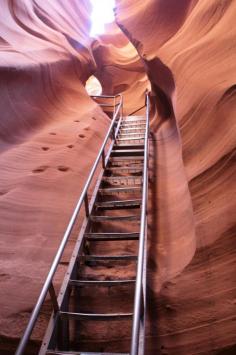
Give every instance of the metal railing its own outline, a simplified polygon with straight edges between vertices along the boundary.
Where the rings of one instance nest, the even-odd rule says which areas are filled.
[[[144,355],[145,329],[146,298],[146,266],[147,232],[147,212],[148,190],[148,165],[149,145],[148,141],[149,131],[149,111],[150,107],[149,96],[146,92],[146,121],[145,132],[144,155],[143,177],[142,194],[142,200],[141,219],[140,224],[139,247],[135,290],[134,309],[132,332],[132,336],[131,345],[130,355]]]
[[[113,99],[114,109],[113,117],[109,128],[97,157],[90,173],[84,187],[65,232],[52,264],[37,301],[32,313],[25,331],[16,351],[15,355],[20,355],[24,354],[25,349],[29,340],[35,325],[39,316],[40,311],[47,295],[49,292],[55,314],[59,311],[59,307],[58,302],[53,284],[53,279],[66,246],[82,206],[84,204],[86,215],[87,217],[89,211],[88,190],[94,176],[99,163],[101,160],[103,169],[105,168],[106,160],[106,155],[105,150],[108,140],[112,134],[113,139],[115,137],[119,123],[116,128],[116,123],[121,121],[123,110],[123,98],[121,94],[113,96],[104,95],[100,96],[90,96],[96,100],[98,97],[102,98]],[[119,102],[116,102],[118,98]]]
[[[91,96],[95,101],[97,98],[98,102],[97,103],[102,107],[104,108],[104,112],[105,111],[109,111],[110,108],[113,108],[113,114],[115,114],[116,107],[120,104],[116,102],[117,98],[121,95],[119,94],[118,94],[113,96],[109,95],[91,95]],[[114,102],[110,103],[99,102],[99,100],[103,100],[104,99],[113,100],[113,101]],[[123,115],[123,103],[121,108],[122,112],[122,117]],[[107,110],[106,109],[107,107]]]

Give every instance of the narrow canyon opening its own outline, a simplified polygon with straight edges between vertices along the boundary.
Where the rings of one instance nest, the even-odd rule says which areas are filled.
[[[80,280],[80,286],[73,279],[69,289],[74,300],[79,299],[68,309],[78,313],[81,306],[86,314],[106,311],[108,315],[124,309],[123,318],[109,323],[106,319],[89,321],[84,326],[83,319],[65,320],[66,314],[62,315],[61,324],[55,328],[62,345],[48,354],[75,353],[73,346],[80,352],[121,353],[130,354],[132,315],[129,306],[134,300],[133,274],[136,269],[134,254],[137,248],[139,217],[141,207],[140,196],[131,195],[130,188],[137,193],[144,179],[139,169],[145,153],[145,135],[147,112],[147,91],[150,102],[150,132],[148,138],[147,277],[147,294],[145,350],[141,355],[224,355],[236,353],[236,298],[235,201],[234,197],[235,185],[236,106],[235,93],[236,53],[235,2],[216,0],[87,0],[71,1],[13,0],[2,2],[0,17],[0,166],[1,170],[0,179],[0,353],[4,355],[14,354],[25,329],[49,269],[92,168],[99,154],[116,111],[124,120],[112,128],[108,142],[114,142],[114,148],[104,150],[95,176],[98,182],[100,174],[104,170],[99,186],[95,181],[86,193],[85,204],[77,220],[55,274],[53,285],[60,300],[60,288],[70,262],[82,224],[88,213],[87,199],[93,199],[93,187],[97,188],[96,215],[89,215],[92,225],[83,242],[83,253],[75,276]],[[53,308],[48,294],[25,352],[30,355],[38,353]],[[101,252],[100,257],[123,257],[116,266],[103,260],[98,266],[93,258]],[[110,196],[103,199],[102,194],[127,188],[126,198]],[[131,157],[131,152],[135,167],[124,164],[120,172],[120,155]],[[102,283],[90,290],[98,274]],[[64,340],[66,331],[70,332],[70,346]],[[105,230],[102,223],[106,217],[109,221]],[[90,96],[105,95],[100,101]],[[124,267],[124,258],[132,262]],[[82,341],[81,349],[76,342],[78,338]],[[112,240],[107,241],[107,234],[111,233]],[[125,286],[120,280],[125,275]]]

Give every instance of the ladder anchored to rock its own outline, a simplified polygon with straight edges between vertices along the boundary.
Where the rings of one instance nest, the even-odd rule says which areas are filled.
[[[121,95],[111,96],[92,96],[103,107],[112,105],[106,104],[106,100],[113,100],[114,111],[111,123],[104,141],[72,216],[36,304],[25,332],[17,349],[16,355],[24,354],[28,342],[39,315],[42,306],[48,293],[50,294],[53,310],[41,347],[39,354],[56,355],[76,354],[87,355],[97,354],[112,355],[144,355],[145,337],[146,285],[147,206],[148,182],[149,94],[146,94],[146,116],[122,116],[123,99]],[[60,262],[72,231],[75,227],[82,205],[85,209],[85,216],[60,290],[57,297],[53,284],[53,278]],[[89,196],[88,190],[92,183],[101,163],[102,167],[97,179],[93,193]]]

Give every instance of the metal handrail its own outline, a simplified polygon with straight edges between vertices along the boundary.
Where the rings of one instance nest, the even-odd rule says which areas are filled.
[[[59,309],[55,292],[52,281],[58,266],[61,258],[70,236],[72,230],[77,219],[78,214],[83,204],[85,204],[85,210],[87,210],[88,202],[88,196],[87,192],[100,160],[101,158],[103,163],[103,167],[104,169],[105,153],[105,149],[106,145],[111,133],[114,133],[114,129],[117,119],[119,112],[122,118],[123,98],[121,94],[116,94],[118,95],[112,96],[103,95],[102,97],[111,98],[117,99],[115,98],[119,97],[120,99],[119,105],[114,114],[109,128],[104,140],[101,148],[90,173],[80,197],[77,203],[69,223],[67,227],[62,240],[52,264],[49,272],[41,291],[36,304],[33,310],[29,321],[25,331],[16,351],[15,355],[22,355],[30,338],[31,335],[39,315],[41,308],[49,291],[51,297],[53,306],[56,311]]]
[[[121,96],[121,94],[118,94],[114,95],[89,95],[93,98],[112,98],[110,99]]]
[[[149,111],[150,105],[148,93],[146,93],[146,120],[145,133],[144,156],[143,185],[142,186],[142,200],[141,219],[139,241],[139,247],[137,267],[137,271],[135,291],[134,308],[131,345],[130,355],[139,355],[140,329],[140,324],[142,320],[142,317],[145,318],[145,301],[144,299],[146,290],[143,288],[147,286],[143,284],[143,280],[144,274],[146,268],[145,261],[146,244],[147,232],[147,210],[148,188],[148,153],[149,119]]]

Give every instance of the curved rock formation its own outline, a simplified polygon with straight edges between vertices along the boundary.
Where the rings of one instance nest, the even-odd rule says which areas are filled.
[[[1,112],[0,129],[0,143],[1,147],[0,164],[1,168],[0,183],[0,197],[1,201],[0,212],[1,235],[0,246],[0,305],[1,309],[0,326],[0,354],[12,354],[16,342],[22,334],[28,319],[72,212],[101,144],[109,123],[109,119],[88,96],[83,84],[95,70],[95,64],[90,47],[91,40],[88,35],[90,25],[88,1],[68,1],[29,1],[24,1],[2,1],[0,19],[0,86],[1,90],[0,103]],[[42,337],[44,331],[41,320],[37,326],[34,338]],[[86,160],[82,159],[86,150]],[[60,268],[65,270],[66,266]]]
[[[235,199],[232,199],[232,193],[235,189],[235,110],[235,65],[236,61],[234,20],[236,11],[236,5],[231,1],[194,1],[150,0],[133,2],[117,0],[116,19],[122,29],[136,47],[145,63],[154,94],[153,101],[156,105],[158,113],[152,123],[154,135],[153,142],[154,171],[153,182],[155,189],[152,193],[154,217],[150,224],[151,233],[150,264],[150,324],[149,353],[188,354],[230,353],[235,351],[235,310],[236,284],[233,275],[235,271],[235,251],[233,245],[233,235],[235,235]],[[160,217],[155,223],[155,214]],[[228,275],[226,282],[223,275]],[[178,276],[173,278],[177,271]]]
[[[94,40],[89,37],[91,7],[89,1],[37,0],[2,0],[0,19],[0,98],[1,118],[0,125],[1,169],[0,184],[1,264],[0,285],[0,353],[12,354],[27,322],[30,313],[75,204],[109,123],[109,119],[88,96],[84,86],[89,77],[95,75],[100,81],[105,94],[123,93],[127,114],[137,109],[144,103],[144,92],[151,84],[152,120],[152,136],[150,147],[149,257],[147,355],[162,354],[234,354],[236,350],[235,334],[236,330],[235,312],[236,296],[235,261],[235,169],[236,56],[235,2],[231,0],[116,0],[116,20],[119,27],[113,23],[107,26],[108,33]],[[33,335],[34,340],[41,338],[44,330],[44,314]],[[65,268],[62,263],[57,281]],[[72,241],[67,251],[69,256]],[[47,303],[44,310],[48,313]]]
[[[109,34],[100,35],[98,40],[93,43],[93,52],[97,67],[95,75],[101,83],[104,93],[113,95],[115,94],[122,93],[124,100],[124,114],[131,114],[131,113],[144,105],[145,97],[145,92],[150,86],[145,70],[144,65],[134,47],[115,24],[110,24],[106,26]],[[140,110],[138,114],[143,113]]]

